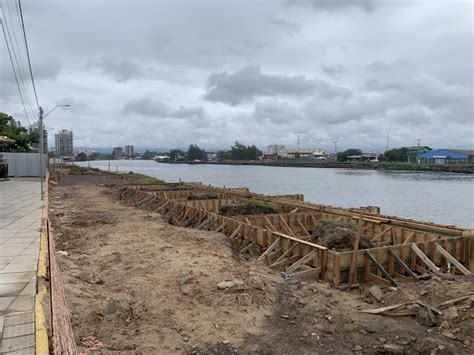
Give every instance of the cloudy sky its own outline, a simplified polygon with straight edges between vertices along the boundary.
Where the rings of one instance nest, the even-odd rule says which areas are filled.
[[[263,148],[273,143],[295,146],[299,134],[301,146],[333,149],[333,141],[338,141],[338,150],[356,147],[369,151],[384,150],[388,130],[391,147],[413,145],[421,137],[422,143],[433,147],[474,148],[473,73],[473,1],[356,0],[162,1],[23,1],[22,3],[39,101],[46,111],[59,103],[71,103],[71,109],[57,110],[46,119],[52,143],[54,133],[61,129],[73,129],[76,146],[103,147],[130,144],[140,147],[176,148],[195,143],[209,149],[228,147],[236,140]],[[15,114],[18,119],[26,122],[4,43],[2,39],[0,71],[0,110]],[[2,0],[3,16],[17,25],[15,2]]]

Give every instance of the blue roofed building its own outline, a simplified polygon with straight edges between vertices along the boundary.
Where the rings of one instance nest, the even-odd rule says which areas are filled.
[[[429,151],[419,155],[419,162],[423,164],[444,164],[467,163],[474,163],[474,150],[468,150],[446,149],[437,149],[435,150]]]

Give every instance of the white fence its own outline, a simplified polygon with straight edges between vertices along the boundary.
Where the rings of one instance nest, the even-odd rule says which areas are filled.
[[[40,170],[39,171],[40,163],[39,153],[20,153],[0,152],[0,159],[3,159],[8,165],[8,176],[15,177],[27,176],[31,177],[35,176],[39,176]],[[43,168],[43,176],[45,176],[46,169],[48,160],[47,154],[43,154],[43,160],[42,158]]]

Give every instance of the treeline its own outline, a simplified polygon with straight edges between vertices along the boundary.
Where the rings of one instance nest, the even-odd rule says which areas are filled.
[[[395,162],[408,162],[408,157],[407,152],[408,148],[404,147],[399,148],[395,148],[387,151],[382,154],[377,155],[378,160],[382,161]],[[343,162],[347,161],[349,156],[355,156],[364,154],[361,149],[352,148],[341,152],[337,153],[337,162]]]

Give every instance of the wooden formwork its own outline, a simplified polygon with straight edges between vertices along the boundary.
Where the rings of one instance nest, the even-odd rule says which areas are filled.
[[[234,202],[241,197],[259,199],[263,195],[251,194],[244,190],[230,190],[191,185],[182,190],[163,189],[158,191],[146,191],[132,187],[119,187],[119,196],[138,207],[161,213],[165,220],[177,226],[220,232],[229,237],[235,249],[242,253],[248,253],[271,268],[299,276],[319,277],[337,284],[373,281],[397,285],[396,277],[410,277],[417,280],[420,273],[429,272],[440,272],[440,267],[447,267],[470,276],[469,265],[472,237],[466,229],[381,215],[376,213],[364,213],[364,209],[344,209],[304,203],[295,200],[293,204],[286,199],[264,196],[263,200],[279,204],[287,213],[245,216],[224,216],[217,213],[222,205]],[[338,252],[308,241],[315,226],[321,219],[333,219],[339,222],[358,225],[358,232],[368,236],[378,246],[370,249]],[[212,200],[186,200],[189,195],[211,190],[222,198]]]

